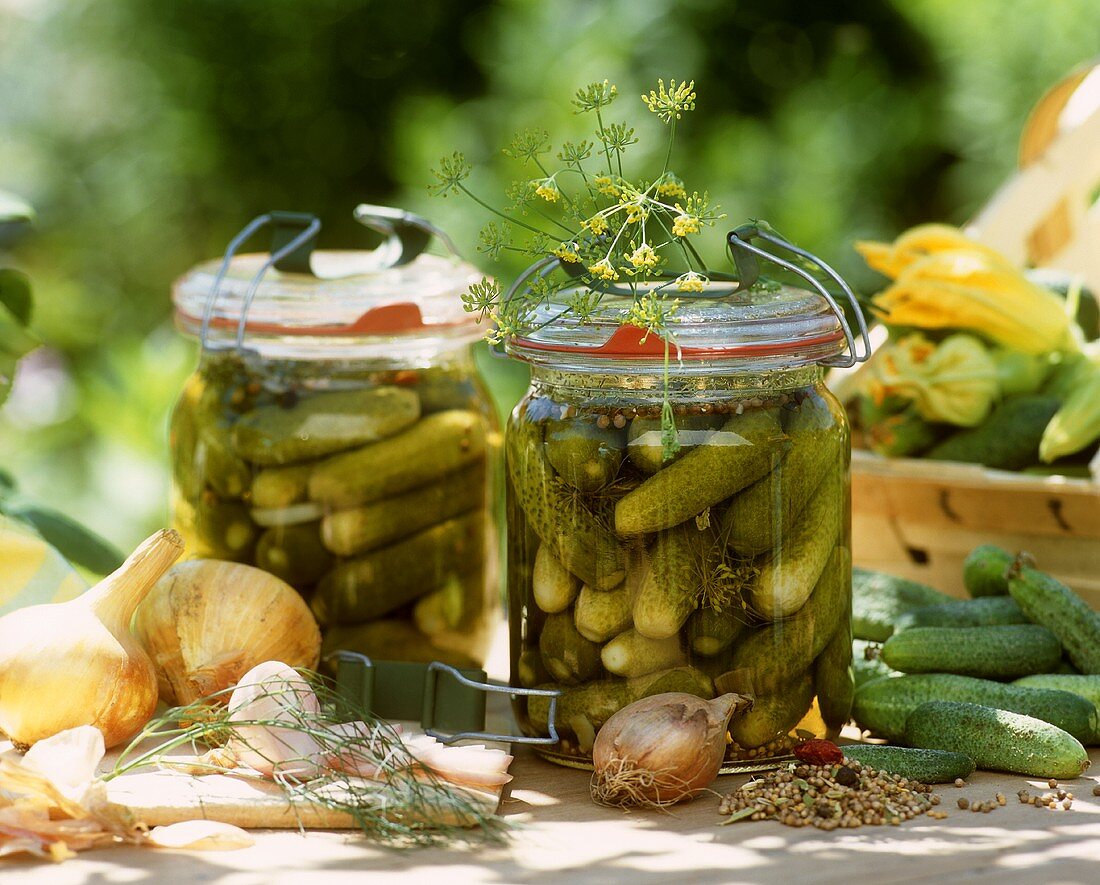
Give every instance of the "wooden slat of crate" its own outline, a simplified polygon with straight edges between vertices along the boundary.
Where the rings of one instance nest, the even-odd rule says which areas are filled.
[[[882,458],[857,450],[852,461],[853,553],[856,564],[920,580],[962,597],[961,567],[967,553],[980,543],[994,543],[1011,550],[1029,550],[1042,567],[1082,593],[1094,608],[1100,609],[1100,487],[1085,480],[1025,476],[954,463]]]

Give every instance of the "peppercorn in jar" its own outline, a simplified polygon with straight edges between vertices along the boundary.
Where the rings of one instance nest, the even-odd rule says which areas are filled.
[[[174,290],[177,325],[203,342],[199,366],[187,382],[171,420],[174,523],[186,540],[188,555],[249,563],[286,580],[307,598],[322,628],[326,653],[339,648],[388,659],[481,666],[499,613],[492,469],[500,435],[487,394],[475,369],[471,346],[480,332],[463,311],[458,295],[477,275],[469,264],[420,252],[437,231],[421,218],[383,207],[359,207],[358,219],[390,237],[375,251],[311,251],[320,224],[310,217],[280,212],[261,217],[240,234],[224,260],[200,265],[178,280]],[[269,224],[274,228],[272,254],[234,254],[252,231]]]
[[[807,275],[815,291],[772,282],[710,281],[699,295],[681,301],[663,336],[623,323],[649,283],[604,290],[597,311],[580,318],[565,308],[578,293],[560,290],[529,318],[529,330],[506,339],[507,353],[531,365],[531,388],[513,413],[506,432],[507,568],[513,686],[560,690],[555,723],[561,741],[538,752],[564,765],[587,766],[596,732],[615,711],[646,696],[675,690],[709,698],[729,691],[754,697],[753,708],[731,719],[727,771],[766,765],[801,738],[835,736],[848,718],[854,688],[851,667],[851,579],[848,424],[843,410],[824,384],[825,365],[854,363],[856,340],[843,313],[826,289]],[[546,697],[515,698],[513,712],[527,735],[549,734]]]

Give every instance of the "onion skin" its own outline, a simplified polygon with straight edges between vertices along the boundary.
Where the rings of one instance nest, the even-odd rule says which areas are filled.
[[[690,694],[676,692],[655,695],[633,703],[613,714],[601,728],[593,746],[593,798],[605,804],[634,804],[664,806],[695,797],[708,787],[718,775],[725,754],[727,725],[734,712],[748,708],[750,699],[734,694],[726,694],[713,700],[705,700]]]
[[[161,699],[171,705],[186,705],[237,685],[248,671],[266,661],[280,661],[291,667],[316,668],[319,660],[321,639],[317,623],[303,599],[289,584],[256,567],[216,560],[192,560],[176,565],[165,574],[136,612],[135,633],[154,662]],[[224,704],[229,692],[218,699]]]
[[[81,596],[69,602],[26,607],[0,618],[0,727],[14,742],[28,746],[71,728],[92,724],[100,730],[108,749],[130,738],[149,721],[157,704],[157,682],[152,662],[129,630],[135,608],[183,550],[183,541],[176,532],[164,530],[150,537],[114,572]]]

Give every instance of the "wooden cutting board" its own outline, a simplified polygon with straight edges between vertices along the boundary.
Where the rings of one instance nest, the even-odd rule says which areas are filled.
[[[149,770],[123,775],[109,782],[108,793],[111,800],[128,808],[136,818],[151,827],[198,819],[208,819],[251,829],[281,828],[354,829],[357,825],[351,816],[314,803],[297,799],[291,801],[279,785],[258,778],[218,775],[193,776],[169,770]],[[432,807],[414,809],[396,807],[393,813],[420,822],[445,826],[471,826],[475,821],[448,808]],[[456,786],[451,789],[473,804],[479,812],[487,816],[496,813],[502,788],[487,790]],[[376,782],[356,779],[353,783],[354,789],[381,793],[383,788]]]

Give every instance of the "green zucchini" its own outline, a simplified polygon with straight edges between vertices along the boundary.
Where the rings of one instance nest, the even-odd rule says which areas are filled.
[[[1074,666],[1083,674],[1100,674],[1100,617],[1076,594],[1068,587],[1054,578],[1025,564],[1019,556],[1009,572],[1008,583],[1009,592],[1030,620],[1047,628],[1057,637]]]
[[[946,701],[971,702],[1023,714],[1046,721],[1070,733],[1083,742],[1091,744],[1097,729],[1097,711],[1089,701],[1068,692],[944,673],[904,675],[872,681],[861,686],[856,693],[853,708],[853,716],[860,727],[890,741],[898,741],[903,737],[906,718],[918,706],[929,701]]]
[[[976,767],[1044,778],[1071,779],[1079,777],[1089,764],[1089,757],[1081,743],[1069,733],[1040,719],[971,703],[932,701],[918,707],[908,716],[904,738],[910,746],[963,753],[975,759]]]
[[[951,783],[958,778],[967,778],[975,769],[975,760],[966,754],[941,750],[908,748],[873,744],[842,745],[844,757],[857,761],[878,771],[883,771],[925,784]]]
[[[1046,426],[1060,407],[1060,401],[1052,396],[1026,395],[1007,398],[994,408],[989,417],[979,426],[961,430],[926,453],[923,457],[934,460],[948,460],[981,464],[988,467],[1007,470],[1019,470],[1038,461],[1039,444]]]
[[[1047,628],[1034,624],[953,628],[949,627],[920,627],[894,633],[882,646],[882,658],[888,666],[906,673],[945,672],[979,677],[1012,679],[1021,676],[1047,672],[1056,667],[1061,658],[1061,645],[1055,635]]]

